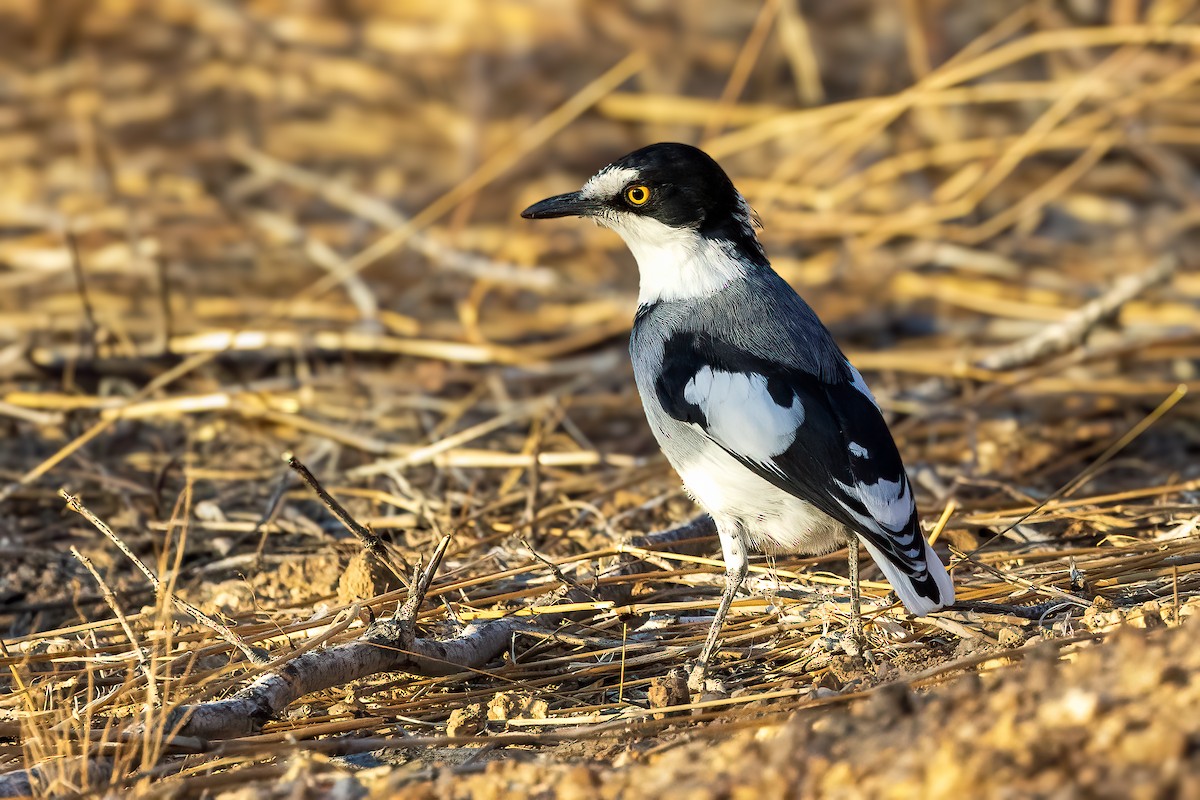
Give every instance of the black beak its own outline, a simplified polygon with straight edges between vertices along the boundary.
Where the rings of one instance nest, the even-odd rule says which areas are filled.
[[[532,205],[520,213],[522,217],[528,219],[543,219],[573,216],[589,216],[600,210],[602,204],[594,200],[585,198],[577,191],[548,198]]]

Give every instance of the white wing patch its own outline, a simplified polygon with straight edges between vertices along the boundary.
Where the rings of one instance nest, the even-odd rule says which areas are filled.
[[[700,408],[708,423],[707,434],[735,453],[763,464],[770,464],[772,458],[781,454],[791,446],[805,417],[805,411],[799,398],[793,394],[790,406],[780,406],[769,393],[767,376],[755,373],[728,372],[704,367],[684,386],[684,399]]]
[[[887,532],[894,533],[904,530],[914,510],[914,502],[908,481],[904,478],[894,481],[882,479],[873,484],[857,482],[852,486],[835,480],[843,492],[852,497],[857,497],[866,509],[871,518],[867,520],[847,507],[847,511],[863,522],[876,529],[882,526]],[[909,557],[917,555],[917,551],[909,552],[901,550]]]
[[[849,445],[849,449],[852,455],[856,456],[856,457],[865,459],[869,457],[867,449],[857,442],[851,442]]]
[[[899,531],[905,528],[913,512],[914,502],[908,481],[902,478],[896,481],[889,481],[882,478],[874,484],[857,483],[859,497],[873,517],[890,530]]]

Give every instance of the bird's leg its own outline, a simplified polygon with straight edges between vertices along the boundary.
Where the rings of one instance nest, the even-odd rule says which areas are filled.
[[[847,536],[848,540],[847,555],[851,602],[850,635],[860,654],[864,650],[865,640],[861,612],[861,598],[859,572],[859,543],[858,538],[855,534],[851,533]]]
[[[737,592],[747,576],[749,567],[746,542],[741,527],[728,528],[721,525],[719,532],[726,569],[725,574],[725,585],[721,600],[711,625],[698,662],[691,670],[688,680],[689,689],[693,692],[698,692],[702,689],[709,662],[717,644],[726,617]]]

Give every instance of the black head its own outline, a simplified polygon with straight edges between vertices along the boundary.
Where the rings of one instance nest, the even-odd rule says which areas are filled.
[[[621,232],[632,225],[640,231],[646,228],[638,220],[653,220],[672,229],[691,231],[705,238],[730,241],[747,255],[762,255],[753,230],[756,221],[751,210],[721,167],[700,149],[682,143],[658,143],[634,151],[604,168],[589,180],[580,191],[550,198],[527,208],[521,215],[529,219],[575,216],[591,217],[601,224]]]

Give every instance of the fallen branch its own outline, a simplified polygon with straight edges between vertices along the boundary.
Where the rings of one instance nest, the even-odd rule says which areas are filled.
[[[311,650],[289,659],[286,664],[260,677],[228,698],[177,707],[168,715],[163,729],[174,741],[184,737],[200,742],[193,749],[208,750],[205,740],[228,739],[254,734],[300,697],[384,672],[403,672],[424,676],[448,675],[482,667],[506,649],[515,631],[528,625],[528,618],[514,616],[469,624],[455,638],[443,639],[416,637],[415,619],[451,538],[441,540],[427,567],[415,573],[406,601],[393,617],[373,623],[359,639],[322,650]],[[708,515],[701,515],[678,527],[635,538],[631,544],[643,549],[694,542],[693,547],[709,547],[716,528]],[[0,796],[29,796],[49,779],[35,768],[0,774]],[[571,594],[585,595],[582,587],[567,592],[562,586],[531,600],[531,605],[554,605]],[[88,759],[80,766],[94,776],[111,775],[114,766],[110,757]],[[623,555],[618,566],[605,575],[634,574],[647,568],[643,560]],[[550,628],[571,614],[540,616],[541,627]],[[596,589],[597,594],[614,596],[625,590],[619,584]]]
[[[308,652],[290,661],[280,669],[260,677],[248,686],[226,699],[178,707],[168,717],[166,728],[174,734],[207,739],[228,738],[255,733],[267,722],[275,718],[293,702],[304,695],[352,682],[379,672],[402,671],[425,675],[445,675],[484,663],[506,645],[508,633],[501,625],[470,626],[452,640],[421,639],[416,636],[415,619],[450,542],[450,537],[443,537],[426,568],[417,572],[410,586],[407,600],[394,616],[375,622],[359,639],[319,651]]]
[[[1148,289],[1169,281],[1178,267],[1178,258],[1172,253],[1163,256],[1147,269],[1120,279],[1104,294],[1072,312],[1059,322],[1048,326],[1028,337],[992,351],[975,362],[973,366],[979,369],[1000,372],[1029,367],[1068,352],[1082,345],[1097,326],[1116,316],[1124,305]],[[923,382],[910,391],[911,396],[926,402],[934,402],[946,399],[953,393],[951,381],[938,377]]]
[[[0,797],[56,796],[64,794],[60,776],[66,774],[77,776],[72,782],[76,788],[81,784],[94,787],[107,785],[113,776],[114,762],[112,758],[76,757],[42,766],[34,766],[27,770],[17,770],[0,775]]]
[[[1107,292],[1071,313],[1059,323],[1049,326],[1026,338],[991,353],[976,362],[976,366],[983,369],[998,371],[1024,367],[1067,352],[1082,344],[1096,326],[1116,315],[1125,304],[1146,290],[1169,280],[1178,267],[1178,258],[1171,253],[1160,258],[1147,270],[1120,278]]]
[[[228,699],[181,707],[169,716],[167,728],[178,735],[208,739],[230,738],[255,733],[268,721],[275,718],[295,700],[307,694],[359,680],[380,672],[403,672],[424,676],[447,675],[482,667],[506,648],[514,631],[529,620],[515,616],[472,623],[451,639],[420,638],[415,635],[415,617],[449,542],[449,536],[441,541],[427,568],[414,580],[407,600],[395,616],[375,623],[358,639],[320,651],[306,653],[290,661],[283,669],[264,675]],[[647,547],[709,537],[716,531],[710,517],[703,515],[673,529],[637,538],[637,545]],[[561,587],[529,601],[532,606],[553,605],[575,593],[581,599],[594,599],[596,594],[580,587],[567,592]],[[641,559],[625,558],[613,574],[631,574],[642,570]],[[541,616],[543,627],[551,626],[567,615]],[[600,591],[614,596],[622,587],[612,586]]]

